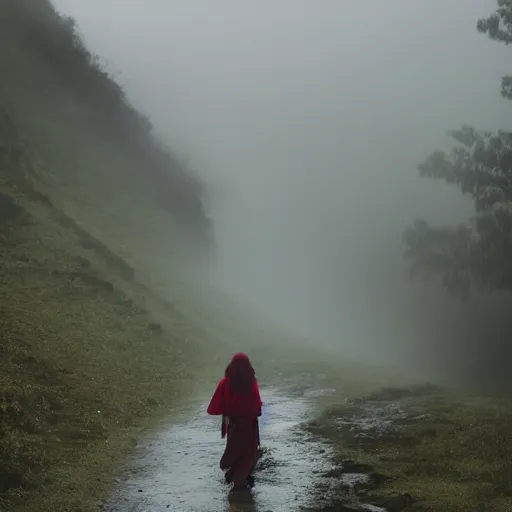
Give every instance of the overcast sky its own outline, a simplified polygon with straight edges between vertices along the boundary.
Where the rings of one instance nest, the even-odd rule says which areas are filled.
[[[53,0],[59,9],[75,17],[89,47],[103,57],[138,107],[149,114],[162,137],[185,156],[209,184],[219,250],[219,275],[224,285],[259,305],[301,332],[324,338],[361,335],[365,317],[382,308],[397,311],[402,302],[389,300],[397,293],[406,298],[406,287],[391,287],[402,271],[402,230],[418,216],[445,224],[466,219],[470,206],[446,185],[419,179],[415,166],[432,150],[447,144],[446,130],[468,123],[487,129],[510,128],[508,104],[499,96],[500,76],[510,71],[510,48],[489,41],[475,30],[477,19],[492,12],[496,0],[257,0]]]

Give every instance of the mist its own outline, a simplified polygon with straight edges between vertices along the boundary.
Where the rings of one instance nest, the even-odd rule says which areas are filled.
[[[451,224],[467,220],[472,205],[444,184],[418,178],[416,166],[434,149],[448,145],[447,131],[468,122],[480,129],[511,128],[510,117],[499,94],[499,80],[509,69],[509,49],[488,40],[476,31],[477,19],[492,12],[496,0],[437,0],[429,2],[390,0],[385,2],[280,0],[259,2],[188,0],[53,0],[58,9],[75,18],[89,48],[103,58],[106,66],[124,87],[135,105],[148,114],[162,138],[184,157],[209,185],[209,208],[214,221],[218,261],[212,280],[299,335],[375,359],[411,357],[419,345],[433,334],[423,327],[435,321],[438,309],[425,309],[425,296],[441,310],[449,302],[441,288],[421,291],[404,277],[402,234],[405,227],[420,216],[434,223]],[[437,326],[440,340],[453,332],[453,325]],[[461,314],[463,306],[449,305]]]

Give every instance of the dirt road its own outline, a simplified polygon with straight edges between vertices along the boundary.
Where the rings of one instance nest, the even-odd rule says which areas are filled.
[[[262,397],[265,403],[260,423],[261,440],[264,452],[255,475],[256,485],[250,496],[242,502],[229,504],[227,498],[228,487],[223,481],[223,475],[218,466],[224,443],[220,437],[219,419],[206,416],[206,403],[195,402],[182,409],[174,416],[172,425],[160,432],[142,441],[137,450],[130,469],[121,478],[111,498],[103,508],[110,512],[223,512],[227,511],[294,512],[307,508],[316,475],[330,468],[329,447],[320,442],[308,438],[300,424],[310,418],[314,398],[314,394],[262,388]]]

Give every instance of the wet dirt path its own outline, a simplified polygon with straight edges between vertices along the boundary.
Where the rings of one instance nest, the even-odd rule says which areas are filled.
[[[105,512],[219,512],[235,511],[254,512],[298,512],[307,506],[315,480],[315,475],[330,468],[329,447],[310,438],[301,427],[301,423],[310,420],[314,397],[305,393],[292,393],[270,388],[262,388],[261,393],[265,404],[260,421],[261,442],[264,452],[255,475],[256,485],[244,502],[229,503],[227,499],[228,486],[224,482],[218,463],[224,447],[224,442],[220,437],[220,427],[219,418],[206,416],[206,403],[194,403],[182,409],[167,429],[142,441],[136,452],[130,471],[122,477],[110,500],[102,507]]]

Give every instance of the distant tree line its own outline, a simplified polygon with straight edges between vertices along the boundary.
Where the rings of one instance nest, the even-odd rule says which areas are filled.
[[[503,131],[494,133],[478,131],[469,125],[450,133],[457,144],[450,152],[434,151],[419,167],[420,177],[443,179],[446,183],[456,186],[463,194],[471,196],[474,206],[474,215],[463,225],[448,227],[431,226],[426,220],[418,220],[405,231],[404,238],[410,274],[414,278],[440,278],[447,291],[465,299],[477,290],[489,290],[512,291],[512,133]],[[491,39],[508,45],[512,43],[512,2],[508,0],[497,0],[497,9],[487,18],[478,20],[476,29]],[[504,98],[512,99],[512,76],[503,76],[500,92]]]

